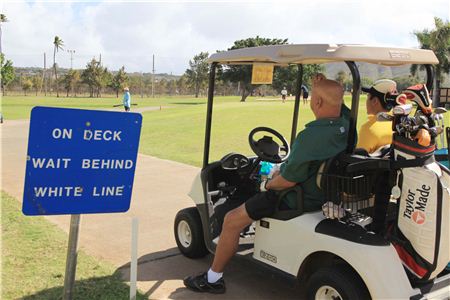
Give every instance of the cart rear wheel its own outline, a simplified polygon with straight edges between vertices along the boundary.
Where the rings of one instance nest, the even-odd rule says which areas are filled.
[[[333,300],[364,299],[372,299],[360,277],[350,268],[346,266],[334,266],[332,267],[325,267],[320,269],[313,274],[308,282],[307,291],[307,298],[317,300]]]
[[[192,258],[200,258],[205,256],[208,252],[208,251],[205,245],[201,219],[198,211],[196,207],[191,207],[182,210],[178,212],[175,218],[174,228],[174,232],[177,245],[181,253],[187,257]]]

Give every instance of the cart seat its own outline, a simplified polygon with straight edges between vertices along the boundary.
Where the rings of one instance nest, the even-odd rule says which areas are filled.
[[[366,157],[381,158],[388,157],[386,156],[390,153],[391,145],[392,144],[388,144],[378,148],[378,149],[371,153],[367,153],[369,152],[365,149],[363,148],[357,148],[354,150],[354,154],[359,155]]]
[[[369,156],[364,149],[358,149],[358,154],[353,154],[341,153],[334,157],[327,160],[320,166],[316,180],[317,186],[322,189],[326,189],[327,185],[327,176],[345,176],[347,177],[368,174],[390,171],[390,160],[385,157]]]
[[[302,215],[304,211],[303,206],[303,191],[301,185],[297,185],[293,187],[284,190],[279,194],[278,199],[278,203],[275,212],[270,218],[281,220],[288,220]],[[296,207],[294,208],[284,209],[282,204],[285,197],[289,193],[295,193],[297,197],[296,200]]]

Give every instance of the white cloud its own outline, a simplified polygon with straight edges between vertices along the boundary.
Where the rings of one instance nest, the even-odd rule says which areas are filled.
[[[41,66],[43,52],[47,52],[47,66],[52,64],[52,40],[56,34],[63,39],[67,49],[76,49],[74,67],[83,67],[89,59],[100,54],[105,65],[114,70],[125,64],[127,71],[138,71],[151,72],[153,53],[156,57],[156,71],[178,74],[183,72],[192,56],[202,51],[213,52],[231,47],[234,40],[255,36],[287,38],[294,43],[357,43],[413,47],[417,45],[412,31],[433,27],[433,16],[449,19],[449,2],[444,0],[420,1],[363,1],[350,0],[346,1],[247,1],[243,3],[234,0],[230,2],[213,1],[217,3],[178,1],[169,3],[153,2],[98,2],[94,3],[80,2],[29,2],[17,1],[4,3],[2,11],[11,21],[3,25],[3,51],[19,66]],[[57,60],[62,67],[71,66],[69,53],[62,52],[57,54]]]

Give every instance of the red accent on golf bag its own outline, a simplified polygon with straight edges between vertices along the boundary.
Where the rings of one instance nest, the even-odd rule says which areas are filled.
[[[403,247],[397,244],[393,244],[400,258],[414,273],[419,275],[419,276],[423,277],[427,274],[427,269],[422,267],[422,266],[415,261],[414,257],[407,252]]]
[[[404,266],[413,276],[418,281],[427,281],[436,277],[446,266],[450,260],[450,228],[450,170],[436,163],[434,159],[434,151],[429,152],[432,147],[422,147],[416,142],[394,133],[392,164],[397,173],[396,185],[401,189],[401,195],[398,201],[398,214],[397,221],[390,233],[391,240]]]
[[[427,88],[425,84],[416,84],[418,85],[411,86],[404,90],[403,92],[409,100],[414,101],[420,108],[424,114],[428,115],[432,113],[432,101],[429,95],[428,89]]]

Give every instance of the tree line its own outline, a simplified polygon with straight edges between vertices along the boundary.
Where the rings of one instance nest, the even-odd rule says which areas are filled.
[[[445,75],[450,73],[450,23],[439,18],[435,17],[435,28],[431,30],[426,29],[414,32],[421,48],[433,50],[440,62],[435,66],[434,89],[434,93],[438,92]],[[236,83],[240,86],[241,94],[241,101],[245,101],[246,97],[258,90],[257,86],[251,84],[251,78],[252,66],[246,65],[233,65],[219,68],[218,77],[221,81]],[[196,94],[206,87],[208,75],[208,66],[207,62],[208,54],[202,52],[194,57],[189,63],[190,67],[185,74],[189,75],[189,80],[194,81],[195,83]],[[296,89],[296,66],[290,66],[281,68],[275,67],[274,71],[273,82],[271,88],[279,93],[284,86],[290,94],[294,94]],[[279,45],[288,43],[288,39],[268,39],[257,36],[256,38],[251,38],[235,41],[232,47],[228,48],[228,50],[268,45]],[[410,69],[410,75],[397,76],[393,78],[397,83],[400,90],[414,84],[419,80],[417,72],[423,66],[412,65]],[[303,83],[310,87],[310,81],[313,74],[324,71],[323,65],[303,65]],[[350,74],[340,70],[336,75],[334,79],[341,83],[346,91],[351,91],[352,85],[352,80]],[[362,77],[362,85],[367,86],[371,84],[374,79],[372,78]],[[437,98],[436,93],[433,98]]]
[[[167,96],[186,95],[191,96],[195,94],[195,89],[190,84],[186,75],[179,76],[164,74],[155,74],[154,86],[153,83],[153,76],[149,73],[127,73],[125,67],[121,67],[118,71],[110,71],[106,68],[102,67],[98,59],[92,59],[86,66],[86,68],[81,70],[69,69],[62,69],[58,68],[58,90],[59,97],[90,97],[95,98],[105,96],[111,96],[120,97],[124,87],[129,87],[132,94],[136,97],[152,97],[152,91],[155,96]],[[32,68],[13,68],[10,59],[7,64],[5,62],[2,70],[5,75],[4,78],[2,88],[4,95],[12,94],[57,96],[55,78],[54,73],[48,70],[44,80],[42,74],[42,69]],[[236,85],[232,84],[219,83],[216,92],[221,95],[232,95],[236,93]],[[199,95],[204,96],[204,90],[200,90]]]

